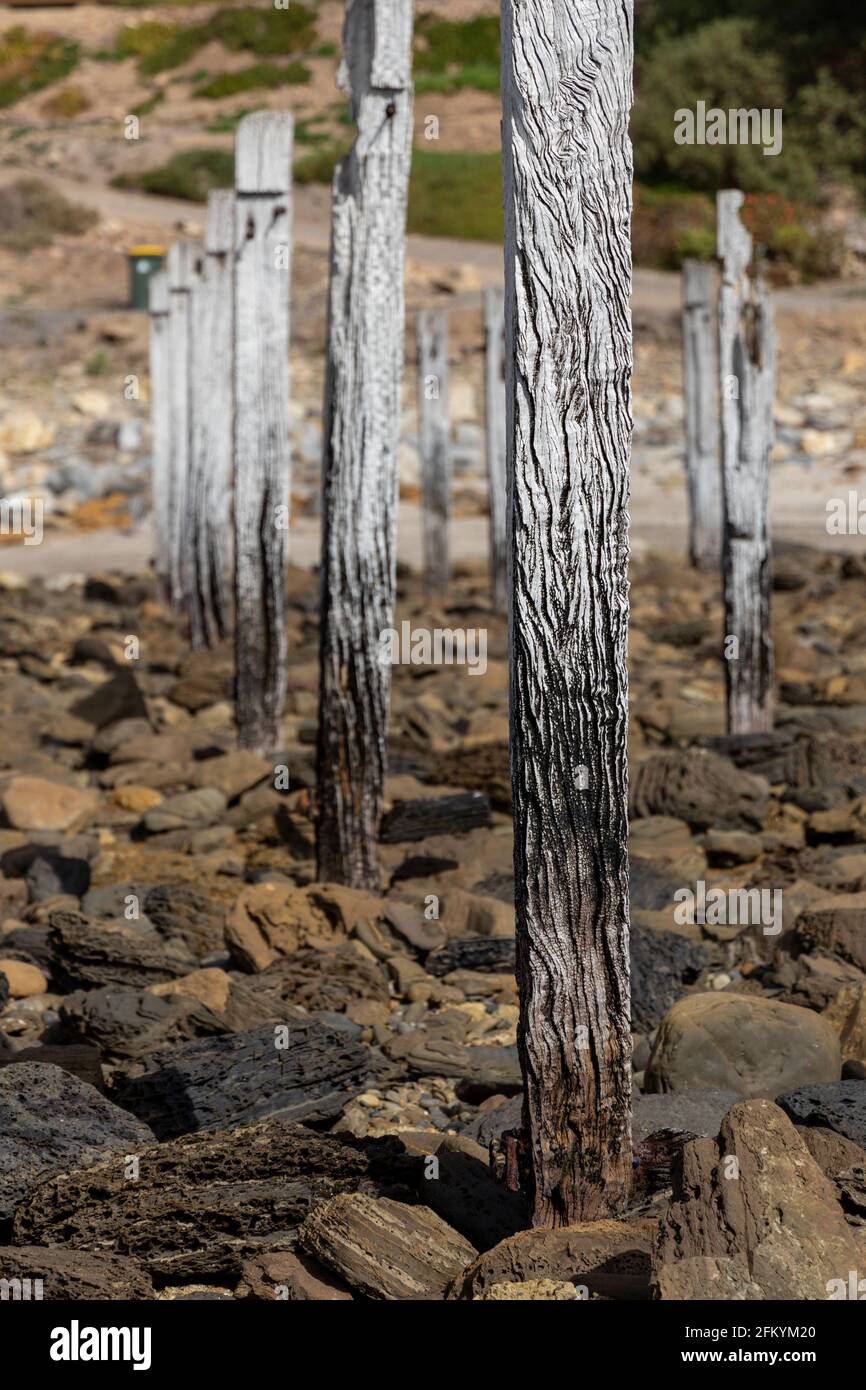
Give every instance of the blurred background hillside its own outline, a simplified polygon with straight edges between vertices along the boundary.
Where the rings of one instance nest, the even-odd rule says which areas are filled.
[[[636,173],[634,243],[636,264],[671,270],[687,255],[711,257],[714,246],[713,191],[737,184],[749,192],[748,221],[781,284],[866,271],[866,224],[861,217],[866,184],[866,28],[861,7],[836,0],[638,0],[636,8],[636,97],[632,126]],[[343,8],[336,0],[292,0],[288,10],[265,4],[128,3],[0,9],[0,159],[7,169],[56,171],[77,179],[198,202],[231,179],[233,131],[241,114],[264,105],[288,107],[297,115],[295,182],[327,189],[335,160],[351,138],[344,101],[335,86]],[[416,143],[409,218],[410,232],[496,242],[502,229],[499,139],[499,20],[497,0],[418,0],[415,43]],[[766,157],[758,145],[676,145],[674,111],[700,101],[718,108],[781,108],[784,146],[777,157]],[[18,209],[0,221],[0,243],[23,248],[29,236]],[[129,139],[128,115],[138,118],[138,138]]]

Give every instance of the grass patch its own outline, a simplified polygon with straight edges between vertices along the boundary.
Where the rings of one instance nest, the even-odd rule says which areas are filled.
[[[198,98],[214,100],[253,90],[278,88],[282,86],[308,83],[311,78],[310,69],[300,62],[292,62],[284,66],[271,63],[259,63],[235,72],[224,73],[211,78],[195,89],[194,95]]]
[[[418,15],[415,27],[415,89],[417,93],[434,92],[449,94],[466,89],[497,92],[500,84],[500,21],[498,15],[478,16],[466,21],[445,20],[429,13]]]
[[[132,110],[131,114],[140,117],[148,115],[159,105],[165,100],[165,92],[158,90]]]
[[[186,26],[160,20],[149,20],[123,29],[113,56],[119,59],[133,57],[137,59],[139,71],[144,75],[152,75],[183,65],[207,42],[218,41],[231,51],[249,52],[259,57],[286,56],[309,51],[315,47],[317,37],[313,11],[298,0],[293,0],[290,9],[255,9],[248,6],[218,10],[206,21]]]
[[[0,206],[0,245],[13,251],[27,251],[50,244],[56,234],[82,234],[99,219],[93,211],[73,204],[35,178],[21,178],[4,188]]]
[[[412,233],[494,242],[502,240],[504,223],[503,212],[501,157],[500,152],[435,152],[416,148],[413,153],[409,192],[408,231]]]
[[[91,103],[85,91],[79,86],[69,85],[51,94],[42,105],[42,111],[47,115],[61,119],[72,119],[90,109]]]
[[[409,194],[408,230],[413,233],[487,241],[501,241],[503,230],[501,158],[500,153],[435,152],[416,148],[413,152]],[[311,151],[295,162],[294,177],[296,183],[330,183],[336,162],[347,149],[331,144]]]
[[[77,65],[80,54],[79,44],[53,34],[29,31],[20,24],[7,30],[0,38],[0,107],[12,105],[28,94],[39,90],[66,77]]]
[[[101,376],[107,371],[109,363],[107,352],[103,349],[98,349],[87,359],[84,365],[84,370],[86,375],[93,377]]]
[[[234,178],[234,155],[229,151],[210,149],[193,149],[178,153],[162,165],[142,173],[120,175],[112,181],[114,187],[135,188],[153,194],[204,203],[211,189],[232,187]]]

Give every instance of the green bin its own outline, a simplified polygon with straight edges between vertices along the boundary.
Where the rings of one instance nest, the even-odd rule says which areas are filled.
[[[156,245],[139,245],[131,247],[128,253],[129,277],[129,297],[130,307],[147,311],[149,302],[149,281],[151,276],[163,267],[166,253],[165,247]]]

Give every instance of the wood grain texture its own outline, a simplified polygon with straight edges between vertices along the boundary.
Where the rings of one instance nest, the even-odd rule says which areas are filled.
[[[159,270],[149,280],[149,302],[150,324],[149,349],[151,438],[151,490],[153,529],[153,562],[158,595],[165,600],[169,595],[170,573],[170,547],[169,543],[171,436],[169,315],[169,291],[167,271]]]
[[[173,607],[179,612],[183,611],[184,555],[189,543],[187,497],[191,442],[191,393],[190,370],[191,348],[191,292],[199,249],[192,241],[179,241],[169,248],[167,267],[169,286],[170,422],[170,456],[168,502],[169,594]]]
[[[412,0],[348,0],[340,79],[358,132],[350,153],[338,163],[333,180],[328,335],[324,410],[322,583],[318,765],[317,871],[320,878],[372,889],[380,886],[375,844],[385,775],[390,669],[379,661],[379,633],[392,626],[395,585],[396,451],[400,425],[404,329],[405,224],[412,135],[411,48]]]
[[[277,111],[248,115],[239,123],[236,150],[234,269],[235,340],[234,375],[236,718],[239,744],[267,755],[279,747],[287,668],[285,608],[285,563],[290,489],[289,402],[289,294],[290,286],[292,117]]]
[[[628,126],[632,94],[632,6],[629,0],[502,0],[503,105],[510,578],[510,736],[514,812],[520,1055],[525,1081],[523,1175],[532,1189],[535,1225],[560,1226],[623,1209],[631,1181],[627,782],[628,465],[631,434],[630,230],[632,163]]]
[[[214,646],[228,632],[228,585],[230,505],[232,475],[233,381],[233,286],[234,198],[231,190],[215,190],[209,194],[204,250],[192,296],[191,386],[192,392],[192,434],[189,488],[190,543],[186,553],[186,571],[183,588],[192,649]]]
[[[689,548],[692,565],[702,570],[717,570],[721,561],[722,510],[718,396],[717,335],[715,317],[715,270],[710,264],[686,259],[682,269],[682,296],[683,372],[686,433],[686,466],[689,503]]]
[[[717,244],[722,273],[719,307],[719,352],[723,506],[723,567],[726,640],[736,638],[736,647],[726,661],[727,727],[730,734],[768,731],[772,728],[773,650],[770,623],[771,564],[768,510],[769,462],[773,439],[776,343],[771,302],[761,278],[749,276],[753,243],[739,216],[744,195],[738,190],[724,190],[717,197]]]
[[[424,589],[431,594],[445,595],[450,579],[449,533],[451,480],[450,431],[448,385],[448,313],[444,310],[424,310],[417,314],[419,447],[421,462]]]
[[[491,581],[494,605],[498,611],[505,611],[507,604],[507,534],[506,515],[507,493],[506,468],[506,444],[504,298],[502,290],[488,287],[483,293],[483,311],[485,354],[484,374],[485,388],[485,440],[489,495],[489,536]]]

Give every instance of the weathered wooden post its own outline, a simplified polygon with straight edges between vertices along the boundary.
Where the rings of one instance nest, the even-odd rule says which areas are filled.
[[[485,390],[486,456],[489,487],[489,538],[491,577],[494,607],[503,612],[507,605],[506,472],[505,409],[504,312],[503,291],[497,288],[488,288],[483,293],[483,307],[485,350]]]
[[[379,888],[376,842],[385,775],[390,669],[380,661],[380,635],[392,626],[395,585],[396,453],[400,421],[404,326],[404,236],[412,135],[411,49],[413,0],[349,0],[344,29],[344,58],[339,81],[348,94],[357,132],[353,148],[336,167],[332,188],[332,226],[323,464],[324,473],[318,770],[317,870],[320,878],[366,888]]]
[[[149,281],[149,303],[150,325],[149,348],[151,437],[151,472],[153,559],[157,591],[161,599],[168,599],[170,590],[170,504],[169,500],[171,449],[170,360],[169,325],[169,285],[167,271],[161,270],[154,274]]]
[[[175,609],[182,612],[185,569],[184,551],[189,544],[187,502],[191,444],[191,292],[194,279],[198,248],[194,242],[184,240],[174,243],[169,249],[167,264],[169,286],[170,458],[168,503],[169,595]]]
[[[730,734],[768,731],[772,728],[773,650],[770,623],[770,541],[768,517],[769,460],[772,446],[776,343],[771,302],[761,277],[748,275],[753,243],[739,216],[744,195],[738,190],[721,191],[717,198],[717,248],[722,270],[719,306],[719,354],[724,525],[723,534],[727,724]]]
[[[233,292],[234,196],[228,189],[209,193],[205,239],[192,296],[191,373],[192,407],[192,435],[189,490],[189,538],[185,554],[184,598],[189,624],[191,646],[196,649],[214,645],[228,631],[228,537],[232,461],[233,373]]]
[[[534,1198],[534,1224],[553,1227],[622,1210],[631,1185],[631,1052],[628,923],[627,776],[628,467],[631,432],[630,230],[632,165],[628,126],[632,94],[633,37],[631,0],[535,0],[504,0],[502,12],[508,482],[510,518],[510,737],[514,811],[519,1044],[525,1087],[522,1170]]]
[[[419,443],[422,477],[423,570],[425,588],[428,593],[441,595],[447,591],[450,578],[449,532],[451,478],[449,405],[448,400],[448,311],[425,310],[418,313],[416,321],[418,348],[418,387]]]
[[[701,570],[718,569],[721,559],[721,474],[718,397],[717,340],[714,308],[715,270],[709,263],[686,259],[682,268],[683,375],[686,430],[686,467],[689,504],[689,547],[691,563]]]
[[[287,668],[287,644],[285,624],[285,572],[290,483],[289,405],[289,305],[291,238],[291,171],[293,120],[287,112],[256,112],[240,120],[236,132],[234,272],[235,332],[234,375],[236,716],[239,745],[267,754],[279,747]]]

